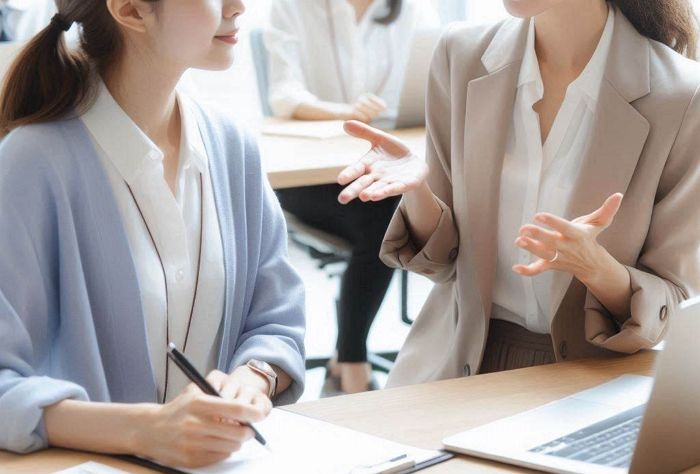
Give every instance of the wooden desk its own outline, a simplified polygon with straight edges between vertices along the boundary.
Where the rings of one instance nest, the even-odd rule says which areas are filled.
[[[597,360],[570,362],[503,373],[491,374],[322,400],[291,406],[288,410],[422,448],[439,448],[444,437],[466,429],[526,410],[602,383],[626,373],[650,375],[655,353],[646,352],[634,356]],[[138,474],[153,472],[148,470],[103,456],[59,450],[51,450],[23,457],[0,452],[0,473],[43,474],[91,460],[97,461]],[[525,470],[464,456],[424,471],[435,474],[529,472]],[[693,474],[700,474],[700,469],[693,469]]]
[[[335,183],[338,174],[342,169],[360,159],[369,150],[369,144],[362,140],[347,136],[324,139],[301,138],[261,135],[259,141],[263,162],[271,184],[274,189]],[[423,157],[425,150],[425,128],[416,128],[393,131],[391,133],[404,140],[413,151]]]

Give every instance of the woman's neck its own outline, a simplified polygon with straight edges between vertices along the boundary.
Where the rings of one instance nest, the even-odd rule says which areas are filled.
[[[183,72],[175,70],[169,71],[167,67],[159,68],[154,66],[153,62],[133,54],[129,54],[104,75],[103,80],[114,99],[139,128],[157,145],[162,149],[172,145],[179,146],[180,134],[180,117],[175,88],[180,79]],[[160,72],[154,74],[155,69]]]
[[[356,17],[356,21],[360,21],[364,16],[367,11],[374,0],[347,0],[355,10]]]
[[[536,48],[538,60],[541,66],[546,65],[547,69],[564,73],[573,73],[575,77],[584,69],[593,55],[602,35],[608,15],[608,6],[606,0],[577,0],[564,2],[535,17],[536,35]]]

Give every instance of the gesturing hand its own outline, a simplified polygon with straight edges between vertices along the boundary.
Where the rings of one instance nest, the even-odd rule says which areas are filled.
[[[365,202],[370,201],[378,201],[394,196],[402,194],[417,188],[424,182],[428,172],[427,164],[398,139],[386,133],[357,121],[350,121],[345,123],[345,131],[352,136],[369,141],[372,147],[358,162],[344,169],[338,176],[338,184],[347,186],[338,197],[340,203],[345,204],[357,198]]]
[[[528,224],[521,227],[519,236],[514,243],[536,256],[538,260],[528,265],[515,265],[512,270],[525,276],[535,276],[549,270],[556,270],[571,273],[584,283],[593,279],[602,272],[609,268],[610,256],[604,248],[598,243],[597,236],[611,225],[622,203],[623,195],[618,193],[609,197],[601,207],[592,213],[569,221],[545,212],[535,215],[536,222],[549,228]]]

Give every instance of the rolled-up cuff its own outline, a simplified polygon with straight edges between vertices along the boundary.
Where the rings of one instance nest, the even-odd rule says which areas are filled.
[[[22,377],[18,375],[5,378],[6,374],[0,374],[0,420],[2,420],[2,429],[0,429],[0,448],[19,453],[28,453],[48,447],[48,439],[43,420],[43,409],[67,399],[74,399],[86,401],[90,398],[83,387],[71,382],[44,377]]]
[[[683,298],[680,290],[669,282],[653,274],[627,266],[630,277],[632,294],[630,304],[630,316],[622,322],[615,319],[595,297],[589,291],[586,300],[586,337],[589,342],[609,350],[624,353],[634,353],[643,349],[649,349],[657,345],[665,335],[669,318]]]
[[[437,282],[444,282],[453,277],[455,262],[459,252],[459,238],[452,211],[446,204],[435,198],[442,211],[441,217],[435,230],[423,247],[419,250],[411,239],[409,228],[409,220],[402,202],[394,215],[386,233],[380,252],[380,257],[384,263],[391,267],[400,268],[423,275]]]
[[[229,368],[229,373],[253,359],[259,360],[278,367],[291,377],[292,383],[289,388],[275,397],[273,403],[277,406],[295,403],[301,396],[304,390],[305,370],[303,349],[298,348],[293,339],[284,337],[265,335],[258,335],[249,338],[237,349]]]

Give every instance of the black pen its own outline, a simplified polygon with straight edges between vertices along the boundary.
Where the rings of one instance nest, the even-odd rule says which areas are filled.
[[[206,380],[180,351],[176,347],[173,342],[169,343],[167,355],[182,371],[188,378],[191,381],[195,384],[206,394],[218,397],[222,397],[213,386]],[[246,426],[252,429],[255,435],[255,439],[262,445],[267,445],[266,441],[256,428],[250,423],[242,423]]]

